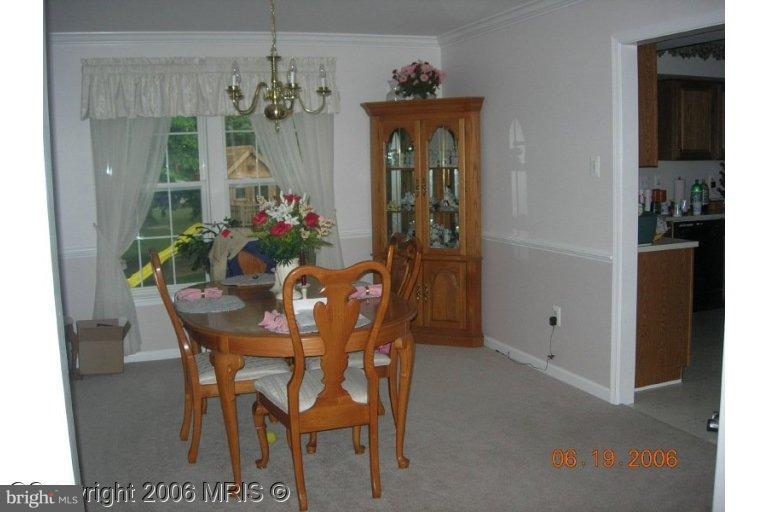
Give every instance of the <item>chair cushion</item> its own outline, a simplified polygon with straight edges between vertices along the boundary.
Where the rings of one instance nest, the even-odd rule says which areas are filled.
[[[284,359],[275,357],[256,357],[244,356],[244,366],[236,373],[235,380],[237,381],[257,379],[276,374],[287,373],[290,375],[290,368],[287,364]],[[204,385],[216,383],[216,376],[213,366],[210,361],[210,353],[200,353],[195,355],[196,365],[197,363],[200,384]]]
[[[354,352],[350,352],[348,356],[348,368],[363,368],[363,351],[356,351]],[[305,364],[307,370],[321,370],[321,356],[306,357]],[[391,360],[389,355],[374,351],[374,366],[386,366],[390,364]]]
[[[265,377],[255,382],[256,391],[262,394],[271,402],[285,412],[288,412],[287,386],[293,373],[282,373]],[[299,393],[299,412],[304,411],[312,407],[317,399],[317,395],[322,391],[324,386],[322,382],[323,373],[320,369],[315,371],[306,371]],[[349,368],[344,372],[345,379],[342,383],[342,388],[346,390],[354,401],[363,404],[367,403],[367,381],[364,373],[361,369]]]

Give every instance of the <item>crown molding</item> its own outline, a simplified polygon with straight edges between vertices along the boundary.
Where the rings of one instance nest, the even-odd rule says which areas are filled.
[[[531,0],[508,10],[467,24],[439,35],[437,39],[440,47],[448,46],[517,24],[580,2],[585,0]]]
[[[270,44],[272,40],[269,32],[55,32],[49,34],[49,42],[51,46],[91,45],[162,44],[173,44],[242,45],[252,46]],[[315,47],[378,47],[385,48],[398,47],[439,48],[437,37],[433,36],[319,33],[279,32],[279,43],[287,45],[307,45]]]

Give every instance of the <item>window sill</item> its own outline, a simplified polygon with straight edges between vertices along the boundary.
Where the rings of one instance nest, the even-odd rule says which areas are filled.
[[[156,287],[154,286],[147,286],[131,290],[135,306],[138,307],[148,307],[162,305],[162,300]],[[197,283],[183,283],[185,284],[169,285],[168,289],[170,296],[173,297],[177,291],[196,284]]]

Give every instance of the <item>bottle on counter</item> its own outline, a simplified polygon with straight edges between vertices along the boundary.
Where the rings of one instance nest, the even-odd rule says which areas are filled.
[[[705,179],[702,179],[701,183],[702,193],[702,202],[701,200],[702,208],[702,212],[707,213],[710,202],[710,189]]]
[[[692,216],[701,215],[702,205],[702,188],[697,178],[691,188],[691,196]]]

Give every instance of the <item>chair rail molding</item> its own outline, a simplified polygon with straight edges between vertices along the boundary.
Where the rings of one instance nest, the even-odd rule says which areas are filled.
[[[484,232],[482,236],[483,240],[490,241],[514,247],[522,247],[576,257],[604,263],[612,263],[612,253],[573,245],[556,242],[538,240],[497,233],[488,232]]]
[[[57,32],[50,34],[50,45],[55,46],[144,44],[150,45],[165,44],[183,44],[236,45],[263,45],[271,43],[271,34],[267,32],[180,32]],[[293,45],[303,45],[315,47],[377,47],[381,48],[414,47],[439,49],[438,38],[434,36],[401,35],[350,34],[334,33],[280,32],[280,44]]]
[[[580,2],[585,0],[530,0],[509,10],[472,22],[436,36],[441,47],[448,46],[492,32],[506,28],[515,24],[523,22],[539,16],[544,15]]]

